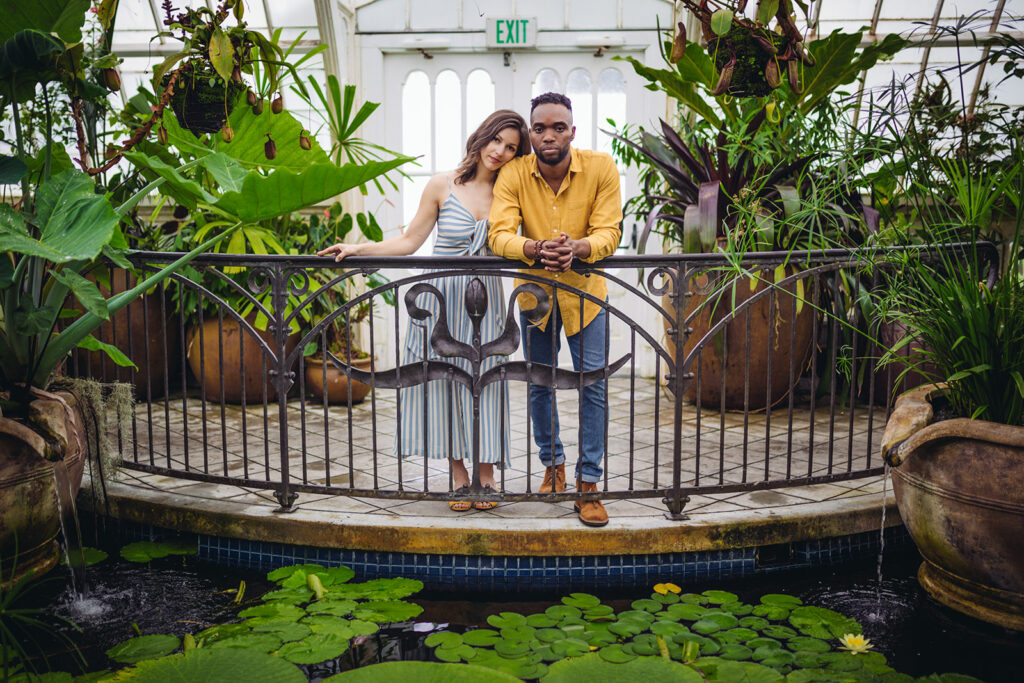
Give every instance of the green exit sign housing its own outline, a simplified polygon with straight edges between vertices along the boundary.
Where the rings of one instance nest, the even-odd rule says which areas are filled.
[[[516,48],[531,48],[536,46],[537,22],[536,18],[526,18],[515,17],[511,18],[488,18],[486,25],[487,48],[499,48],[503,49]]]

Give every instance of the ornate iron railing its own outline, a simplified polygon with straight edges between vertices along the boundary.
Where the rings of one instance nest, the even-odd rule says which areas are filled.
[[[578,498],[577,493],[537,494],[535,478],[544,472],[536,457],[527,394],[531,385],[553,387],[557,405],[570,416],[585,385],[600,384],[606,404],[604,475],[595,498],[662,498],[670,518],[681,519],[690,495],[810,484],[875,475],[883,470],[875,452],[899,368],[877,366],[881,342],[891,343],[900,331],[878,326],[865,294],[880,284],[881,271],[867,266],[861,254],[836,251],[753,254],[737,268],[718,255],[613,256],[596,267],[577,264],[588,278],[605,278],[611,297],[606,301],[496,257],[417,257],[351,258],[342,263],[319,257],[208,255],[194,261],[194,268],[120,313],[100,334],[132,357],[139,369],[118,368],[96,354],[77,354],[71,373],[134,383],[139,401],[122,466],[187,479],[270,489],[285,510],[304,492],[372,498],[450,500],[455,496],[445,461],[408,462],[392,455],[394,440],[401,440],[402,390],[441,380],[450,392],[464,386],[473,399],[471,460],[480,462],[480,399],[485,386],[496,384],[514,407],[498,416],[498,430],[514,430],[508,467],[500,469],[499,493],[484,490],[474,475],[470,497],[477,500],[556,501]],[[538,283],[571,294],[583,313],[585,302],[605,310],[606,367],[576,372],[557,360],[548,366],[522,357],[520,330],[514,311],[517,293],[533,293],[537,305],[529,314],[540,317],[551,305]],[[445,318],[449,303],[436,284],[449,278],[464,278],[463,302],[473,334],[459,339]],[[402,358],[409,318],[422,321],[438,316],[430,337],[419,335],[420,358]],[[334,337],[373,348],[368,368],[358,369],[352,356],[326,348]],[[503,333],[492,340],[481,337],[481,320],[505,305]],[[340,397],[313,393],[318,379],[326,384],[333,368],[348,382]],[[174,259],[175,254],[137,252],[131,259],[142,271]],[[506,282],[504,302],[490,301],[480,279],[491,275]],[[351,400],[356,380],[375,388],[361,404]],[[316,305],[341,287],[346,300],[333,309]],[[325,352],[328,362],[317,366],[305,354]],[[447,425],[462,419],[448,401]],[[508,358],[486,370],[483,361],[496,355]],[[995,264],[994,249],[983,244],[982,253]],[[572,446],[572,431],[562,429],[562,439]]]

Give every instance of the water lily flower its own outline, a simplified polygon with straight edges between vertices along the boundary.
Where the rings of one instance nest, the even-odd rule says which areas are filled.
[[[677,594],[681,592],[681,588],[673,583],[659,583],[654,586],[653,589],[658,594],[664,595],[670,592]]]
[[[848,650],[852,655],[867,653],[869,649],[873,647],[869,639],[865,638],[862,634],[854,634],[846,634],[839,639],[841,644],[839,649]]]

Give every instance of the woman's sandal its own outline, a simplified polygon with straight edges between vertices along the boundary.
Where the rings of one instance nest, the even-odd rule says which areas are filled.
[[[465,512],[470,510],[474,506],[469,501],[461,500],[453,500],[448,503],[451,511],[456,512]],[[454,494],[461,495],[467,495],[470,490],[469,484],[465,484],[454,491]]]
[[[491,510],[497,507],[498,503],[490,501],[477,501],[472,504],[472,508],[479,510]],[[488,484],[484,486],[484,494],[492,494],[496,493],[495,489]]]

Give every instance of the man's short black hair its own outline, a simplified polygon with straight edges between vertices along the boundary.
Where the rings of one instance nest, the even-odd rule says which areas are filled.
[[[547,92],[539,95],[531,100],[531,115],[538,106],[544,104],[557,104],[566,107],[570,112],[572,111],[571,100],[563,94],[554,92]]]

